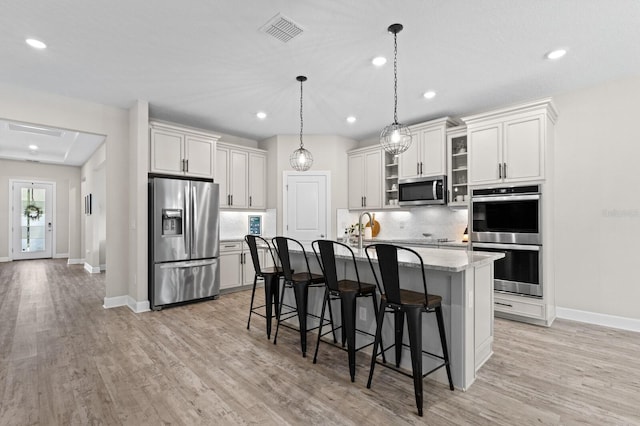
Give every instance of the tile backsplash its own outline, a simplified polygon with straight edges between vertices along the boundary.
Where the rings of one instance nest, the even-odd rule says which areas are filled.
[[[237,239],[243,239],[248,232],[248,217],[251,215],[257,215],[262,217],[262,235],[267,236],[274,236],[276,233],[276,209],[268,209],[265,211],[230,211],[220,210],[220,239],[224,240]]]
[[[381,239],[409,239],[424,238],[422,234],[427,233],[432,234],[432,239],[445,238],[461,242],[464,230],[468,223],[468,209],[453,209],[446,206],[426,206],[400,210],[371,210],[370,213],[375,213],[375,220],[380,223],[380,232],[377,237]],[[339,239],[344,233],[345,227],[358,222],[359,212],[351,212],[346,209],[337,209],[336,235]],[[368,217],[364,216],[363,222],[368,222]]]

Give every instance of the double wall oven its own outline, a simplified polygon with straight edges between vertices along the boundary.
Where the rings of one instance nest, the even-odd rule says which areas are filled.
[[[470,236],[473,250],[484,251],[492,251],[504,253],[505,257],[495,262],[494,277],[494,290],[536,297],[543,297],[542,287],[542,256],[543,252],[542,229],[542,195],[539,185],[513,187],[476,189],[472,191],[471,206],[471,231]]]

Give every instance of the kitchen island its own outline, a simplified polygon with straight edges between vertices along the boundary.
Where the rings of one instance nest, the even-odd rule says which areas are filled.
[[[445,326],[450,355],[450,360],[453,382],[456,388],[465,390],[474,382],[478,369],[492,356],[493,330],[493,263],[505,255],[497,253],[431,248],[414,248],[423,258],[429,294],[441,295]],[[422,291],[422,277],[419,263],[411,258],[401,255],[399,259],[400,276],[403,288]],[[423,315],[423,350],[441,354],[439,337],[435,315]],[[375,333],[375,317],[370,300],[358,300],[356,328],[371,333]],[[339,277],[355,279],[355,272],[350,254],[345,250],[336,250]],[[375,283],[372,271],[364,251],[354,250],[359,275],[362,282]],[[385,321],[382,333],[386,348],[395,338],[393,319],[390,315]],[[322,291],[309,293],[309,312],[319,312],[322,301]],[[301,252],[292,250],[291,255],[292,266],[298,271],[306,269]],[[319,265],[310,247],[305,247],[312,272],[320,273]],[[404,347],[400,367],[411,369],[409,349]],[[447,384],[446,372],[442,369],[428,376]],[[372,337],[362,334],[357,334],[357,346],[370,342]],[[431,363],[437,363],[428,357],[423,357],[424,371],[430,370]],[[387,351],[387,361],[394,362],[394,351]],[[334,309],[334,320],[339,323],[339,309]],[[377,264],[374,253],[372,259],[377,269]],[[405,344],[408,339],[405,331]]]

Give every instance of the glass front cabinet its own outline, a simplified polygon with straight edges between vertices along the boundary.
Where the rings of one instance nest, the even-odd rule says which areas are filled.
[[[449,205],[452,206],[467,207],[470,201],[470,195],[468,189],[468,157],[467,134],[466,126],[458,126],[447,129],[448,174]]]

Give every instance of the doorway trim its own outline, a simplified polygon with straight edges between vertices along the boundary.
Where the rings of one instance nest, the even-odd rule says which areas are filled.
[[[320,176],[325,177],[327,186],[326,191],[326,198],[325,202],[327,222],[327,229],[326,238],[331,239],[330,235],[332,231],[332,226],[331,203],[332,198],[331,187],[331,171],[308,171],[304,172],[288,171],[283,171],[282,192],[283,197],[282,228],[282,235],[288,235],[288,231],[286,227],[288,223],[288,201],[287,188],[289,177],[294,176]]]
[[[57,230],[56,199],[57,199],[56,192],[56,181],[50,181],[14,178],[10,178],[8,191],[9,201],[9,214],[8,220],[9,224],[8,231],[9,229],[8,248],[8,261],[14,261],[13,249],[14,231],[13,227],[14,203],[14,183],[22,183],[43,184],[52,185],[52,222],[51,251],[51,257],[56,259],[56,238]]]

